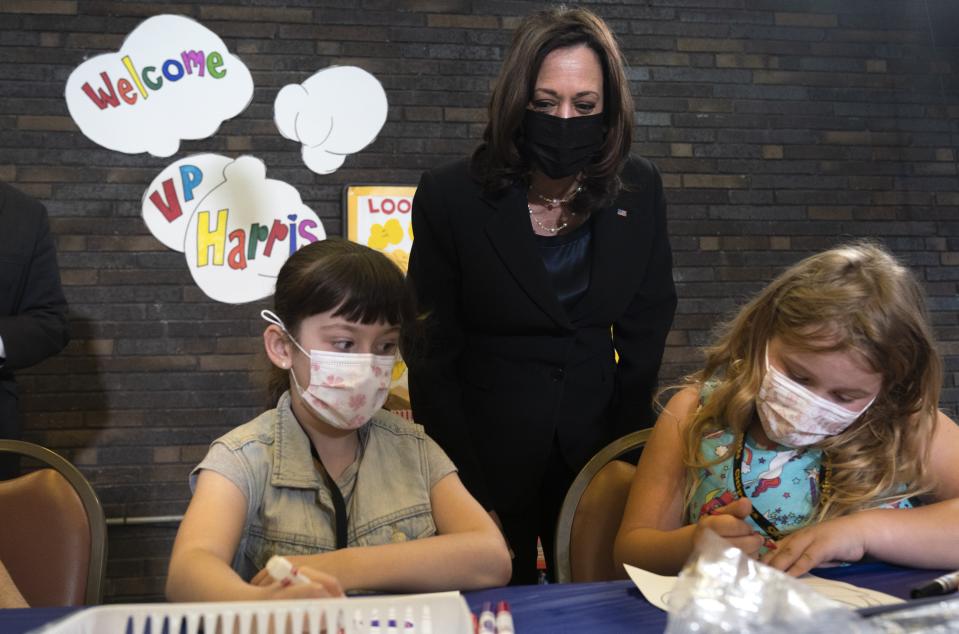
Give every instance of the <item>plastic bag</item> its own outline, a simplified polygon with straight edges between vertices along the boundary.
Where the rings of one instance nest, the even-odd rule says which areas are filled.
[[[886,610],[872,609],[868,611],[877,614],[869,618],[869,622],[880,632],[887,634],[944,634],[959,631],[959,598],[947,596],[921,600]]]
[[[706,530],[692,556],[683,569],[670,598],[670,611],[666,634],[707,634],[733,632],[745,634],[773,632],[779,634],[836,632],[873,633],[878,630],[854,611],[817,593],[788,575],[753,559],[712,532]]]

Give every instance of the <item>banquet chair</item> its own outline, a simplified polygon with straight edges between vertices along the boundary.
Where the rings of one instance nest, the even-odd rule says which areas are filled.
[[[94,605],[101,602],[106,558],[106,526],[103,509],[90,483],[72,464],[51,450],[32,443],[13,440],[0,440],[0,453],[15,453],[40,463],[42,467],[13,479],[0,482],[0,557],[18,588],[31,607]]]
[[[635,465],[619,458],[644,446],[651,432],[647,429],[633,432],[614,441],[595,454],[581,470],[572,483],[562,505],[557,524],[555,543],[556,578],[559,583],[598,581],[626,578],[625,571],[615,567],[613,560],[613,545],[622,517],[631,482],[635,471]]]

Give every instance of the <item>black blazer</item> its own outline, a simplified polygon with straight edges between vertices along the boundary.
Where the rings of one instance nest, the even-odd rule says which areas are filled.
[[[62,350],[68,341],[67,304],[62,291],[54,241],[49,231],[47,213],[43,204],[0,181],[0,333],[5,349],[5,360],[0,360],[0,438],[19,437],[19,418],[17,412],[17,394],[13,371],[31,366]]]
[[[470,175],[466,159],[424,173],[414,196],[412,218],[414,238],[408,273],[422,311],[428,314],[421,343],[407,352],[413,416],[451,456],[468,488],[486,508],[508,511],[524,503],[524,495],[538,487],[555,436],[568,465],[577,471],[599,448],[621,435],[652,423],[651,398],[676,303],[661,178],[653,163],[641,158],[631,158],[622,175],[627,186],[612,206],[593,212],[590,285],[585,295],[567,313],[553,289],[530,225],[525,188],[516,185],[498,197],[488,197]],[[618,366],[614,359],[614,346],[621,358]]]

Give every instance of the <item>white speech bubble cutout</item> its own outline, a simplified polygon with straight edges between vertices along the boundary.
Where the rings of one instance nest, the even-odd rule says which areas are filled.
[[[65,97],[70,114],[84,135],[96,143],[111,150],[132,154],[146,152],[159,157],[171,156],[177,151],[181,140],[205,138],[214,134],[222,122],[241,113],[253,99],[253,82],[249,70],[238,58],[229,53],[225,44],[216,34],[190,18],[174,15],[160,15],[145,20],[131,32],[118,52],[99,55],[83,62],[71,74],[66,82]]]
[[[330,174],[342,165],[347,155],[358,152],[374,141],[387,118],[388,101],[382,86],[374,76],[360,68],[351,66],[337,66],[321,70],[302,83],[284,86],[277,95],[274,106],[276,127],[284,137],[302,143],[302,158],[308,169],[320,174]]]
[[[184,251],[189,269],[196,283],[205,294],[215,301],[235,304],[253,301],[270,296],[274,291],[276,277],[285,260],[301,246],[326,238],[325,228],[316,214],[302,202],[299,192],[289,184],[277,180],[265,179],[266,169],[262,161],[252,156],[242,156],[224,169],[225,180],[198,203],[185,232]]]
[[[151,234],[171,250],[182,251],[187,227],[197,205],[209,192],[226,180],[223,173],[226,166],[233,162],[232,158],[215,154],[198,154],[178,160],[165,168],[152,182],[144,193],[142,201],[142,216]]]

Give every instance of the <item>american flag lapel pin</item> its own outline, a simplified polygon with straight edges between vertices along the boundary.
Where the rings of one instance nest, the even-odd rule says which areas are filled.
[[[625,209],[618,209],[617,211],[617,215],[623,217],[627,217],[628,213]]]

